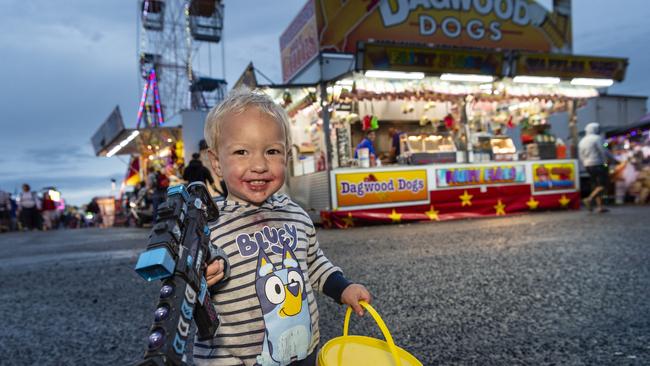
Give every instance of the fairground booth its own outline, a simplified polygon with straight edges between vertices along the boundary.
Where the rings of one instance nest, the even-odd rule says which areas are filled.
[[[116,156],[125,156],[128,161],[128,165],[122,189],[126,186],[135,186],[144,180],[150,167],[157,171],[163,170],[169,176],[178,176],[184,162],[184,153],[181,127],[167,127],[161,126],[162,120],[157,120],[158,116],[152,117],[150,113],[144,113],[142,118],[137,118],[140,123],[144,117],[143,126],[138,125],[135,129],[125,128],[119,107],[115,107],[109,116],[96,132],[91,139],[97,156],[111,157]]]
[[[572,55],[571,1],[555,0],[550,10],[534,1],[517,0],[473,1],[349,1],[309,0],[280,38],[284,84],[260,86],[250,65],[238,83],[262,88],[285,107],[292,119],[293,156],[289,188],[294,199],[325,225],[341,227],[372,223],[440,220],[510,214],[551,209],[579,209],[579,165],[576,159],[576,111],[589,98],[598,96],[598,90],[623,80],[628,60],[619,58]],[[556,138],[546,118],[555,113],[569,113],[571,138],[566,141]],[[363,141],[371,130],[375,141]]]

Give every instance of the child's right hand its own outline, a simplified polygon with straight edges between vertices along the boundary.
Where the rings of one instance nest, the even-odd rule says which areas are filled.
[[[341,303],[351,306],[354,312],[359,316],[363,316],[364,312],[363,308],[358,302],[362,300],[370,304],[372,301],[372,297],[368,290],[362,285],[358,284],[352,284],[346,287],[341,296]]]
[[[205,274],[206,280],[208,287],[210,287],[218,282],[223,279],[224,275],[224,271],[225,265],[223,259],[217,259],[211,263],[207,266]]]

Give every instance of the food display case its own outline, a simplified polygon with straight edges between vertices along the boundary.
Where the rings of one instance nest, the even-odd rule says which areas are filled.
[[[488,162],[492,160],[493,149],[492,148],[491,141],[492,135],[487,133],[478,132],[473,134],[472,134],[470,139],[472,148],[471,153],[470,162]]]
[[[400,136],[401,154],[397,161],[402,164],[419,165],[435,163],[455,163],[457,160],[457,148],[451,136],[443,134],[403,134]]]
[[[492,149],[493,160],[498,161],[514,161],[518,159],[516,148],[513,141],[510,137],[506,136],[495,136],[490,139],[491,150]]]

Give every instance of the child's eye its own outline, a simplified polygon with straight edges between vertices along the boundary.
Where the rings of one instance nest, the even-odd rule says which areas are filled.
[[[247,153],[247,151],[242,149],[238,150],[237,150],[233,152],[233,154],[238,155],[246,155]]]
[[[269,149],[267,152],[267,154],[272,155],[277,155],[283,153],[278,149]]]

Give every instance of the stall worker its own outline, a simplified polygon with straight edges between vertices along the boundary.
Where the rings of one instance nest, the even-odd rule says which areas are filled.
[[[368,130],[366,133],[366,137],[356,146],[354,154],[354,158],[358,160],[358,150],[366,147],[369,151],[369,158],[371,162],[376,161],[376,153],[374,147],[374,141],[376,137],[376,134],[374,130]]]
[[[397,157],[401,155],[401,150],[400,137],[405,133],[391,126],[388,130],[388,134],[391,141],[391,146],[389,158],[391,162],[397,162]]]

